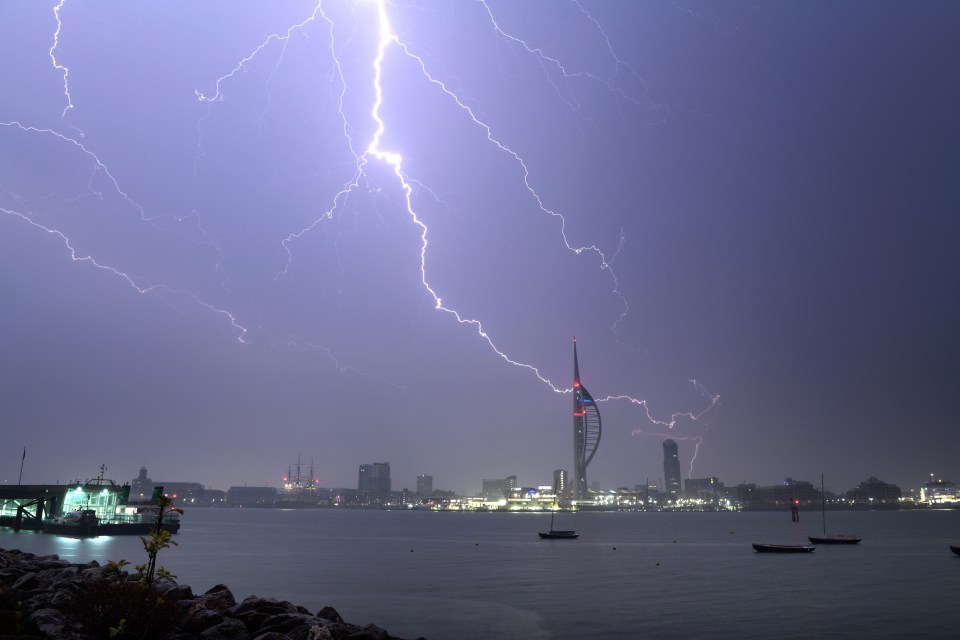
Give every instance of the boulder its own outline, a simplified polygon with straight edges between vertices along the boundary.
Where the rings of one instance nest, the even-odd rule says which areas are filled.
[[[328,620],[332,622],[341,624],[345,622],[336,609],[330,606],[325,606],[316,613],[316,617]]]
[[[65,620],[63,614],[59,610],[51,608],[47,608],[32,612],[29,616],[30,622],[40,631],[43,636],[50,637],[62,637],[65,624]]]
[[[327,626],[330,622],[321,620],[310,615],[306,615],[299,613],[282,613],[268,617],[257,630],[258,633],[277,632],[282,634],[286,634],[299,627]]]
[[[203,605],[198,603],[193,606],[183,614],[182,629],[186,632],[193,634],[195,636],[200,634],[210,628],[223,622],[225,618],[221,613],[215,610],[205,608]]]
[[[391,640],[392,636],[385,630],[373,624],[369,624],[350,634],[344,637],[350,640]]]
[[[237,604],[232,592],[225,585],[219,584],[210,589],[199,598],[207,608],[215,610],[222,613],[233,607]]]
[[[227,618],[222,622],[203,631],[200,635],[201,640],[250,640],[251,637],[244,623],[239,620]]]
[[[11,585],[12,590],[25,591],[30,591],[38,588],[40,584],[37,574],[38,573],[31,572],[25,573]]]

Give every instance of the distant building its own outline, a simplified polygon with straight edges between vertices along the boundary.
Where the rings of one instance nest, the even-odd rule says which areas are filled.
[[[686,499],[709,501],[714,501],[718,499],[720,493],[725,486],[715,477],[694,479],[689,477],[684,483]]]
[[[681,475],[677,443],[671,439],[666,439],[663,443],[664,467],[664,492],[668,501],[676,502],[681,496]]]
[[[553,485],[552,485],[554,494],[558,496],[563,496],[567,494],[569,487],[568,472],[565,470],[559,469],[561,470],[555,470],[553,474]]]
[[[159,481],[154,484],[164,487],[164,494],[181,502],[193,499],[195,502],[197,498],[202,498],[205,489],[202,484],[194,482],[168,481]]]
[[[145,501],[151,498],[155,484],[147,475],[147,467],[141,467],[137,478],[133,479],[130,484],[131,489],[130,494],[131,499],[137,501]]]
[[[638,497],[638,501],[644,505],[657,504],[661,501],[661,496],[657,483],[648,481],[643,484],[638,484],[634,486],[634,491]]]
[[[741,483],[736,486],[732,497],[735,502],[740,504],[743,507],[748,507],[755,506],[758,501],[757,485],[754,483]]]
[[[516,486],[516,476],[511,476],[512,480],[506,479],[482,479],[482,495],[485,501],[497,501],[505,499],[512,493],[512,489]]]
[[[390,466],[388,462],[381,463],[363,464],[359,466],[358,481],[358,496],[361,500],[368,499],[376,501],[381,501],[387,498],[391,491]]]
[[[807,481],[798,481],[788,477],[784,480],[783,484],[760,488],[756,489],[756,496],[755,505],[766,506],[785,506],[797,501],[803,505],[820,504],[821,500],[820,491]]]
[[[276,487],[248,486],[235,486],[228,489],[226,497],[227,504],[231,506],[254,507],[272,507],[278,499],[278,491]]]
[[[857,487],[847,492],[846,497],[850,502],[859,503],[890,504],[899,503],[902,497],[902,492],[899,486],[882,481],[872,476],[866,480],[859,483]]]
[[[427,497],[433,495],[433,480],[432,476],[426,475],[417,475],[417,495]]]

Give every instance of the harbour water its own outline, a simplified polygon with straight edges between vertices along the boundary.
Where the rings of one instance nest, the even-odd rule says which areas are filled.
[[[176,547],[161,552],[160,563],[199,593],[220,582],[229,586],[238,600],[249,595],[280,598],[314,610],[333,605],[349,623],[379,625],[396,635],[427,640],[685,638],[737,639],[808,638],[957,638],[960,634],[960,611],[956,605],[960,584],[960,557],[950,553],[949,544],[960,545],[960,510],[828,512],[830,531],[859,533],[865,541],[858,545],[819,546],[813,554],[756,554],[751,542],[801,543],[822,528],[819,512],[801,512],[801,523],[792,523],[788,512],[695,513],[558,513],[556,527],[580,531],[579,540],[539,540],[536,531],[549,529],[549,515],[501,513],[439,513],[415,511],[228,509],[194,508],[186,511]],[[119,560],[142,561],[145,553],[137,536],[78,539],[2,529],[0,547],[60,556],[74,562]]]

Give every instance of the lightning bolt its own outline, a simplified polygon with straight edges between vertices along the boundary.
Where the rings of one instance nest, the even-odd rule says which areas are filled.
[[[517,45],[537,60],[547,79],[562,101],[576,113],[581,116],[581,104],[572,94],[569,81],[575,79],[584,79],[602,86],[609,92],[621,99],[661,114],[652,124],[664,124],[670,112],[670,106],[665,103],[657,103],[649,99],[649,90],[639,73],[627,62],[618,56],[607,33],[597,19],[576,0],[570,0],[576,8],[592,25],[605,44],[608,57],[612,63],[608,73],[603,75],[585,71],[573,71],[562,60],[546,53],[543,48],[532,45],[522,38],[513,34],[502,28],[486,0],[476,0],[482,4],[497,35],[504,40]],[[632,95],[620,86],[616,78],[624,70],[641,87],[642,98]],[[563,81],[563,88],[554,81],[551,69],[559,73]]]
[[[373,160],[386,165],[397,180],[403,199],[405,213],[418,230],[420,239],[419,268],[421,285],[433,300],[434,309],[450,316],[459,324],[471,327],[496,355],[508,364],[528,371],[557,394],[571,393],[573,389],[558,386],[534,365],[515,359],[499,347],[479,319],[466,317],[453,307],[446,305],[428,278],[429,229],[418,214],[413,202],[413,184],[423,187],[436,198],[436,194],[404,172],[402,153],[384,146],[387,125],[382,116],[384,63],[388,53],[395,51],[416,63],[423,77],[458,108],[484,135],[487,142],[512,159],[518,168],[524,188],[540,212],[558,220],[559,234],[566,249],[576,255],[589,254],[597,257],[600,269],[609,274],[612,294],[618,298],[622,308],[611,328],[615,335],[618,324],[628,315],[629,306],[612,265],[626,239],[622,232],[614,255],[610,260],[596,244],[579,246],[572,243],[567,234],[565,216],[547,206],[533,183],[529,166],[523,157],[495,134],[494,129],[447,84],[431,73],[423,57],[414,52],[391,27],[386,0],[376,0],[377,30],[377,46],[372,62],[373,101],[369,113],[375,128],[366,149],[359,153],[351,133],[352,127],[344,109],[344,97],[349,89],[337,51],[333,20],[324,12],[321,0],[306,19],[288,28],[284,33],[272,33],[227,73],[216,80],[212,96],[196,91],[197,99],[207,104],[223,101],[223,85],[239,73],[273,42],[287,42],[294,33],[321,18],[328,26],[331,56],[335,65],[340,88],[338,109],[343,132],[355,162],[351,176],[343,185],[320,215],[300,230],[290,234],[280,242],[287,258],[277,277],[287,277],[293,258],[292,246],[298,240],[335,216],[353,192],[361,187],[368,166]],[[502,28],[486,0],[477,0],[484,10],[497,37],[514,44],[536,59],[561,100],[572,109],[579,111],[579,104],[566,83],[573,78],[584,78],[602,85],[605,89],[634,104],[662,112],[661,123],[669,112],[667,105],[654,103],[648,99],[646,86],[633,68],[616,54],[609,37],[600,24],[578,1],[572,3],[596,29],[605,44],[612,63],[610,73],[605,76],[571,70],[558,58],[552,56]],[[625,401],[643,408],[646,419],[652,424],[671,430],[680,420],[701,421],[719,402],[719,397],[706,394],[711,402],[700,412],[676,412],[667,419],[656,418],[650,410],[648,402],[629,395],[609,396],[597,402]],[[628,94],[616,84],[615,77],[625,69],[642,87],[644,96],[640,98]],[[554,81],[551,69],[563,79],[563,86]]]
[[[98,269],[111,273],[124,281],[140,294],[156,294],[175,309],[182,312],[183,308],[174,304],[169,298],[187,301],[204,310],[226,318],[235,331],[238,342],[245,343],[246,327],[240,324],[236,316],[227,310],[208,303],[192,292],[162,284],[140,285],[135,278],[125,271],[98,260],[89,254],[81,255],[74,246],[71,240],[63,231],[37,222],[34,216],[17,210],[0,207],[0,212],[26,223],[35,228],[59,238],[69,252],[72,261],[91,264]],[[149,217],[144,208],[129,196],[122,188],[107,165],[91,150],[78,140],[53,130],[34,127],[17,121],[0,122],[0,127],[16,129],[28,135],[51,136],[63,143],[77,148],[93,162],[89,184],[90,193],[103,201],[103,194],[93,186],[94,178],[98,173],[104,175],[120,197],[138,212],[141,220],[155,226],[156,221],[164,216]],[[186,218],[176,218],[181,221]]]
[[[69,86],[69,68],[64,65],[60,64],[56,56],[56,51],[59,46],[59,40],[62,27],[60,12],[67,0],[59,0],[58,4],[54,7],[54,14],[57,26],[53,36],[53,42],[48,53],[54,68],[62,74],[63,82],[63,90],[66,101],[66,105],[61,114],[61,120],[76,131],[80,137],[84,137],[83,131],[77,127],[66,122],[66,116],[74,107]]]
[[[671,433],[648,432],[640,428],[635,429],[631,434],[635,436],[655,436],[684,441],[691,441],[695,443],[694,452],[689,465],[688,477],[692,477],[693,469],[705,434],[709,428],[711,420],[716,414],[715,410],[720,406],[720,396],[711,394],[699,383],[695,380],[689,380],[696,390],[709,399],[709,403],[704,409],[697,413],[687,412],[679,412],[672,414],[668,420],[660,420],[653,417],[650,412],[646,401],[639,401],[626,397],[609,397],[596,401],[601,402],[617,399],[629,399],[630,403],[642,405],[648,421],[653,424],[671,430],[678,425],[681,419],[703,424],[700,434],[695,436],[677,436]]]
[[[58,238],[67,249],[72,261],[91,264],[96,268],[112,274],[124,281],[139,294],[155,294],[177,311],[184,311],[173,303],[177,300],[185,300],[209,312],[225,317],[236,332],[236,338],[240,343],[245,343],[245,336],[247,329],[239,323],[234,315],[225,309],[218,308],[202,300],[194,294],[185,290],[175,289],[162,284],[146,285],[138,284],[134,277],[121,270],[98,261],[90,255],[81,255],[72,244],[68,236],[57,229],[38,223],[28,215],[21,212],[0,206],[0,213],[16,218],[35,228]],[[175,299],[168,301],[167,296]]]
[[[425,60],[391,28],[386,0],[376,0],[377,33],[375,53],[371,56],[373,101],[368,114],[375,127],[365,148],[355,142],[356,131],[343,104],[350,90],[336,45],[333,20],[324,12],[324,2],[318,1],[308,16],[284,30],[271,34],[215,82],[211,94],[196,90],[194,95],[207,111],[197,122],[198,135],[194,174],[203,156],[203,124],[216,104],[223,102],[227,84],[244,72],[251,62],[275,43],[282,47],[273,71],[282,63],[290,38],[317,22],[323,22],[329,29],[330,53],[336,69],[334,80],[339,83],[339,112],[343,133],[354,162],[349,176],[321,213],[309,224],[280,241],[287,262],[276,277],[288,277],[295,242],[338,213],[353,193],[368,185],[367,169],[374,162],[386,167],[398,183],[406,215],[419,233],[419,271],[422,288],[432,298],[434,308],[472,330],[502,360],[531,374],[557,394],[571,393],[573,388],[558,386],[535,365],[516,359],[500,348],[479,318],[468,317],[446,303],[430,281],[428,263],[430,250],[429,231],[414,205],[414,186],[440,200],[431,188],[406,173],[402,153],[386,146],[387,123],[382,114],[384,103],[384,62],[389,55],[404,56],[415,63],[426,82],[454,105],[496,150],[510,159],[529,198],[540,213],[555,220],[562,245],[575,256],[591,257],[609,279],[611,293],[619,302],[621,311],[610,327],[613,334],[630,309],[612,265],[627,240],[622,232],[611,258],[596,244],[579,245],[569,239],[565,215],[549,206],[539,192],[526,158],[497,134],[494,128],[447,83],[431,72]],[[576,79],[592,81],[627,102],[656,111],[666,118],[670,108],[652,101],[638,73],[615,52],[610,39],[597,20],[577,0],[571,3],[598,32],[605,45],[611,62],[608,73],[600,74],[579,70],[503,28],[486,0],[476,0],[482,7],[496,36],[535,58],[562,102],[579,113],[580,105],[568,82]],[[119,279],[141,294],[154,294],[181,311],[189,305],[226,319],[239,342],[246,343],[248,330],[233,311],[207,302],[186,289],[156,283],[146,284],[126,271],[77,249],[66,233],[55,226],[41,223],[26,207],[0,207],[0,212],[60,240],[74,262],[86,263]],[[80,141],[60,132],[11,121],[0,123],[0,127],[14,128],[31,135],[54,136],[63,144],[78,148],[92,163],[90,190],[94,193],[94,175],[103,175],[118,195],[138,213],[140,220],[155,225],[167,217],[179,224],[192,220],[207,245],[213,247],[219,257],[216,271],[220,272],[223,253],[206,232],[196,209],[181,217],[170,214],[150,215],[125,191],[113,173],[95,152]],[[670,430],[681,420],[701,421],[719,402],[718,396],[711,396],[710,406],[699,412],[676,412],[666,419],[655,418],[646,401],[630,395],[611,395],[598,402],[624,401],[642,408],[647,421]],[[57,58],[63,26],[60,13],[68,0],[59,0],[54,9],[56,28],[48,54],[55,70],[62,75],[66,104],[60,118],[65,122],[75,105],[70,90],[70,69]],[[339,371],[363,373],[339,362],[330,349],[293,336],[287,346],[324,352]],[[625,73],[643,88],[640,97],[622,88],[621,76]],[[83,131],[69,124],[83,138]]]

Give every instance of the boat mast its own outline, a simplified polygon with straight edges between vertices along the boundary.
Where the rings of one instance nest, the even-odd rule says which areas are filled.
[[[825,504],[824,481],[824,476],[822,471],[821,473],[821,490],[822,512],[822,520],[823,532],[824,536],[826,535],[825,520]]]

